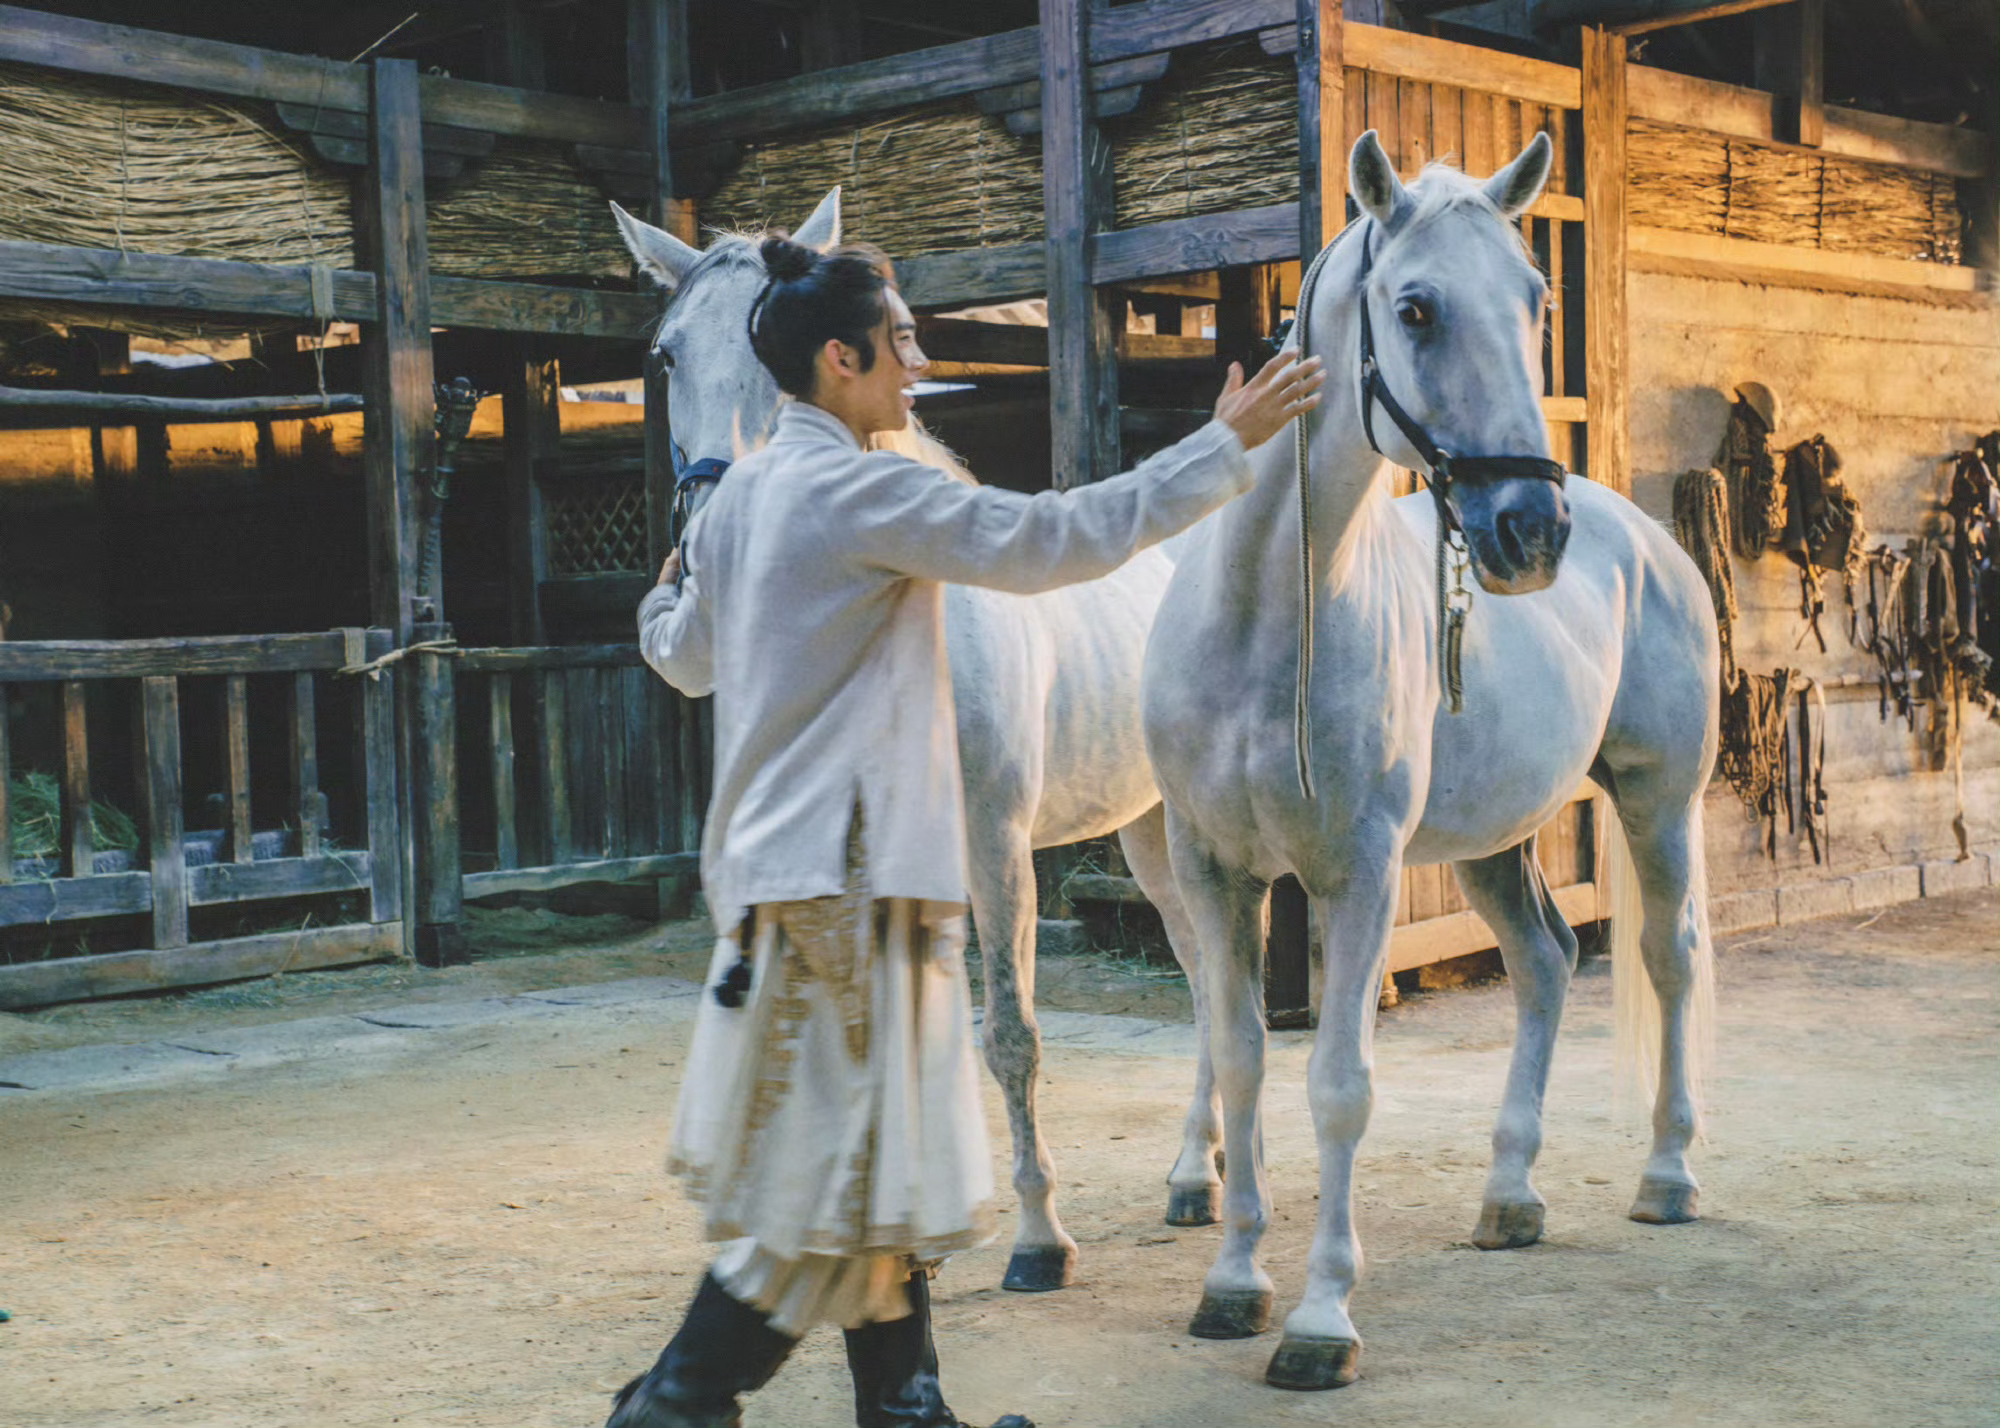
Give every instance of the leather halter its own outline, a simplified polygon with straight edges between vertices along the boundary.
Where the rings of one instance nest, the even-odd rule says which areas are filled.
[[[672,511],[672,529],[677,548],[682,552],[682,577],[689,573],[684,543],[688,525],[694,513],[694,502],[701,489],[717,487],[733,463],[724,458],[708,457],[683,466],[677,445],[673,450],[677,470]]]

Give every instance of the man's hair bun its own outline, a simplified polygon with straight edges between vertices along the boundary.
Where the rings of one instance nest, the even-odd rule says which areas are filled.
[[[790,282],[807,277],[821,256],[813,250],[795,242],[783,234],[776,234],[764,239],[760,248],[760,256],[769,275],[774,281]]]

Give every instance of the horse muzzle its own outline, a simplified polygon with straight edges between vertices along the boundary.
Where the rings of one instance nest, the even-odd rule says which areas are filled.
[[[1459,481],[1453,487],[1451,505],[1464,534],[1473,572],[1481,588],[1495,595],[1525,594],[1548,587],[1555,578],[1570,533],[1571,517],[1563,485],[1549,479],[1512,477],[1488,481]]]

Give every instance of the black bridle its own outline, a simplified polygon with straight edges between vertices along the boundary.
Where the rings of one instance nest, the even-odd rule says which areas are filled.
[[[696,501],[703,489],[717,487],[732,465],[731,461],[710,456],[682,466],[678,445],[672,448],[677,470],[671,520],[671,531],[675,546],[682,553],[682,578],[688,573],[684,544],[688,526],[694,514]]]

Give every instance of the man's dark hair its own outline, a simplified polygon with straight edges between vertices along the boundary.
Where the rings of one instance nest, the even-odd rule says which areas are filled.
[[[815,381],[815,357],[828,340],[837,340],[858,350],[864,371],[872,369],[876,358],[873,334],[887,311],[883,295],[890,282],[878,254],[844,248],[822,256],[780,234],[765,238],[759,252],[770,278],[748,316],[749,336],[754,351],[784,391],[798,398],[809,398]]]

